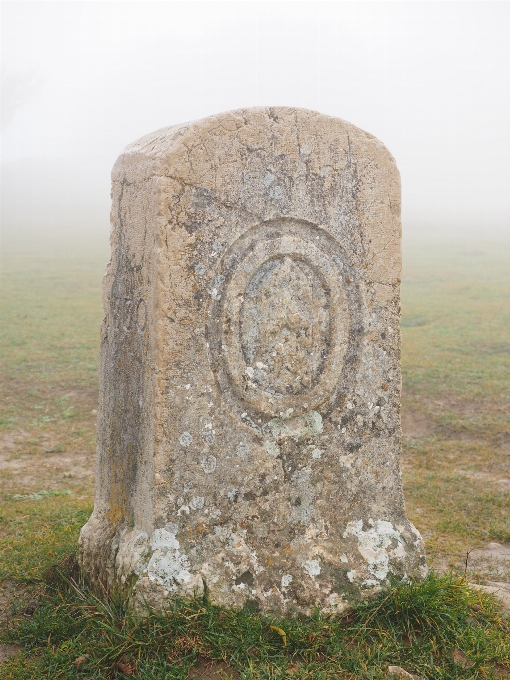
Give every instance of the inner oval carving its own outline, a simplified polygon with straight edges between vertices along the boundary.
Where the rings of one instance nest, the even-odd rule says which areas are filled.
[[[322,373],[329,352],[331,319],[330,310],[330,292],[323,277],[317,269],[304,260],[287,255],[274,257],[263,263],[255,272],[248,281],[240,311],[239,326],[240,342],[251,383],[273,396],[298,395],[311,390]]]

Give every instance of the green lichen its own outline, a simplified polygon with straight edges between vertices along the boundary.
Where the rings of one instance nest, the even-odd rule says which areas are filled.
[[[272,419],[268,424],[268,428],[272,435],[276,440],[288,437],[290,437],[297,441],[303,438],[315,437],[322,433],[323,429],[322,416],[316,411],[312,410],[300,416],[293,418],[286,414],[278,418]]]

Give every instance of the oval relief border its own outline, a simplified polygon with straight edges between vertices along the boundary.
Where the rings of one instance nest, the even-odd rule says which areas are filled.
[[[359,354],[361,319],[361,296],[346,253],[339,243],[326,231],[303,221],[286,218],[263,223],[243,234],[224,254],[217,271],[208,327],[209,360],[222,398],[242,421],[259,428],[267,420],[286,414],[298,416],[311,410],[329,411],[341,395],[350,392]]]

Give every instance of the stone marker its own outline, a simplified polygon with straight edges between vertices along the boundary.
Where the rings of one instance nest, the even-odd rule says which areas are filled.
[[[400,473],[400,184],[395,161],[378,139],[346,122],[306,110],[287,108],[257,108],[235,111],[157,131],[126,147],[113,169],[111,259],[104,281],[97,481],[95,510],[80,536],[80,566],[94,587],[122,592],[134,606],[165,607],[169,597],[207,593],[213,602],[235,607],[247,604],[266,610],[310,612],[316,603],[325,611],[341,611],[349,600],[387,583],[390,575],[420,577],[426,572],[423,540],[405,516]]]

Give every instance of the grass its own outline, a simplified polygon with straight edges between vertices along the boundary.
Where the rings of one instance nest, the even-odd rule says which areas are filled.
[[[97,380],[98,328],[101,317],[100,295],[101,277],[104,262],[93,256],[65,255],[39,255],[30,257],[12,256],[3,260],[1,284],[1,316],[0,337],[2,380],[2,397],[0,426],[4,431],[15,428],[31,430],[36,440],[39,433],[53,430],[59,422],[64,433],[73,433],[73,439],[80,436],[84,444],[94,437],[93,428],[84,426],[80,419],[83,408],[82,395],[94,394],[93,404],[96,400]]]
[[[492,244],[468,246],[411,244],[404,252],[402,300],[404,449],[402,463],[407,513],[425,537],[431,565],[442,571],[451,568],[461,576],[438,576],[433,572],[423,584],[400,584],[339,620],[320,618],[281,620],[240,612],[225,611],[200,601],[180,602],[164,616],[152,615],[143,622],[128,617],[117,602],[96,602],[86,591],[50,576],[54,564],[66,565],[75,548],[78,532],[92,508],[98,339],[101,316],[100,283],[106,255],[82,252],[5,256],[2,270],[0,333],[0,440],[2,455],[0,470],[0,584],[27,589],[14,600],[10,626],[2,637],[22,644],[20,655],[0,665],[0,678],[123,678],[122,664],[144,678],[185,678],[190,667],[206,659],[225,660],[224,672],[239,673],[239,678],[371,678],[386,677],[388,665],[395,664],[426,678],[476,678],[505,677],[510,663],[507,625],[488,596],[470,591],[462,577],[468,550],[491,541],[510,543],[510,249]],[[468,566],[469,580],[510,576],[487,565]],[[39,602],[34,614],[23,614],[27,599]]]
[[[486,397],[508,398],[507,378],[510,367],[510,306],[509,302],[510,276],[510,244],[485,244],[478,250],[464,250],[458,246],[444,245],[407,247],[404,251],[404,265],[402,286],[403,374],[406,391],[416,397],[454,394],[471,400]]]
[[[3,501],[1,505],[0,524],[0,582],[5,579],[11,579],[18,582],[39,580],[46,569],[66,555],[74,551],[79,530],[87,520],[92,509],[90,500],[78,500],[70,496],[50,495],[32,499],[16,499]]]
[[[440,244],[420,245],[414,244],[405,249],[402,289],[402,357],[404,425],[410,422],[404,447],[403,466],[404,485],[408,514],[425,537],[431,562],[438,567],[460,569],[469,550],[489,541],[510,542],[510,327],[510,245],[500,244],[456,245]],[[499,576],[510,580],[508,571]]]
[[[95,441],[95,410],[97,406],[97,372],[98,330],[101,317],[100,288],[104,256],[74,253],[50,253],[6,256],[2,262],[0,336],[0,445],[3,456],[0,471],[0,579],[37,579],[46,568],[61,555],[74,550],[79,530],[91,512],[93,485],[92,475]]]
[[[97,599],[70,581],[53,589],[31,617],[21,617],[3,635],[3,640],[21,642],[26,649],[19,658],[4,663],[0,668],[1,680],[27,680],[43,678],[87,678],[91,680],[137,675],[145,680],[186,679],[193,667],[202,660],[222,662],[221,669],[227,676],[242,678],[384,678],[389,665],[398,665],[422,678],[482,678],[501,677],[510,667],[510,631],[508,622],[489,596],[470,590],[463,579],[450,576],[437,577],[432,572],[423,583],[398,584],[374,599],[362,603],[342,618],[323,617],[317,613],[314,617],[286,619],[252,614],[246,610],[226,610],[201,600],[173,602],[169,611],[139,619],[129,616],[120,603]]]

